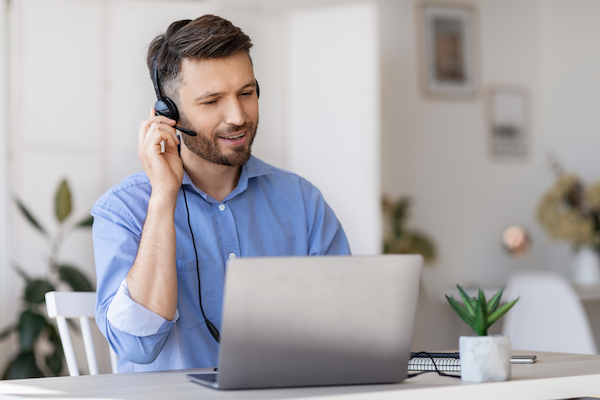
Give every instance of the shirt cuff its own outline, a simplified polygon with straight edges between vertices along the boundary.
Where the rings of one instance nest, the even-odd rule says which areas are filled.
[[[179,313],[177,308],[174,319],[170,321],[151,311],[133,300],[130,296],[126,277],[122,282],[108,309],[107,318],[113,327],[120,331],[136,336],[143,337],[166,332],[172,329],[175,322],[179,317]]]

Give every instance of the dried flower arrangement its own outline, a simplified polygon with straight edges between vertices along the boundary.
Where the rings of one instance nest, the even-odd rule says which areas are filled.
[[[538,220],[552,238],[569,242],[575,248],[588,245],[593,247],[596,251],[600,251],[600,182],[586,188],[579,178],[572,174],[561,174],[552,188],[546,192],[538,206],[537,213]]]

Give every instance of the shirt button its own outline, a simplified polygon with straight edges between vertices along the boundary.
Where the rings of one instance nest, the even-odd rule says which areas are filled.
[[[233,259],[232,260],[236,258],[236,257],[235,253],[230,253],[229,255],[229,259]]]
[[[224,204],[220,204],[219,207],[219,208],[221,211],[225,210],[225,205]]]

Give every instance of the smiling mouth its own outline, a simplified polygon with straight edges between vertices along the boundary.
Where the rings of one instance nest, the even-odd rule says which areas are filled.
[[[246,131],[243,132],[235,135],[222,137],[221,138],[229,140],[236,140],[242,138],[246,133]]]

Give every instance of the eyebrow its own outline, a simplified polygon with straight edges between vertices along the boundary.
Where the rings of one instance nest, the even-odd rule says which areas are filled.
[[[196,98],[195,101],[198,102],[208,98],[209,98],[222,95],[226,92],[205,92]],[[251,80],[253,81],[249,82],[240,88],[239,90],[243,90],[250,87],[255,88],[256,88],[256,80]]]

